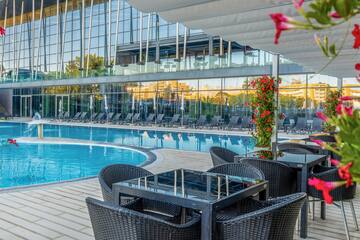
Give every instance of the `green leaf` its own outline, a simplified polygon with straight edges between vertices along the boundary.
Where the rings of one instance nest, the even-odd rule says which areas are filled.
[[[331,44],[329,48],[329,50],[332,56],[336,57],[338,54],[336,49],[336,45],[335,44]]]
[[[334,1],[334,7],[336,11],[341,17],[345,18],[349,16],[353,9],[353,4],[352,0],[336,0],[338,1]]]

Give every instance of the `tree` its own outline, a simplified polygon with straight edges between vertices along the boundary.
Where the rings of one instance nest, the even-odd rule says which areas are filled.
[[[105,71],[104,62],[104,58],[95,54],[91,54],[89,55],[85,55],[84,60],[84,72],[86,72],[87,63],[88,57],[89,59],[89,74],[90,76],[95,75],[95,76],[99,75]],[[66,75],[67,73],[69,77],[79,77],[81,74],[80,68],[81,70],[80,61],[80,57],[76,57],[75,60],[69,61],[66,66]]]

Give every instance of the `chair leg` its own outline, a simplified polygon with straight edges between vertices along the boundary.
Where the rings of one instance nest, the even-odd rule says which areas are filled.
[[[347,240],[350,240],[349,230],[348,229],[348,225],[346,217],[345,209],[344,208],[344,204],[342,200],[340,204],[340,205],[343,217],[345,228],[345,229]]]
[[[356,215],[355,210],[352,199],[350,202],[350,205],[353,217],[356,230],[357,231],[359,231],[359,228]]]
[[[315,220],[315,199],[313,199],[312,206],[312,220]]]

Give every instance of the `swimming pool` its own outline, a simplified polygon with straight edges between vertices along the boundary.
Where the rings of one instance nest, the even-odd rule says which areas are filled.
[[[0,146],[0,188],[5,188],[23,186],[63,181],[89,177],[97,175],[100,169],[108,165],[116,163],[125,163],[135,165],[141,165],[147,160],[147,156],[141,152],[129,149],[109,146],[95,145],[54,144],[36,144],[20,143],[18,148],[14,145],[6,145]]]
[[[101,168],[107,165],[115,163],[123,163],[135,165],[141,165],[147,160],[147,156],[142,152],[126,148],[100,145],[80,145],[78,139],[108,144],[125,145],[150,149],[159,148],[166,148],[193,151],[207,152],[211,146],[221,146],[232,150],[240,154],[253,151],[255,146],[255,141],[252,137],[242,136],[208,134],[152,131],[110,128],[87,127],[45,124],[44,129],[44,137],[50,137],[74,139],[74,144],[27,143],[21,142],[19,146],[7,145],[0,146],[0,188],[4,188],[62,181],[83,178],[97,175]],[[37,126],[21,123],[0,122],[0,139],[27,137],[37,137]]]
[[[245,154],[246,152],[253,151],[255,144],[254,138],[247,136],[221,135],[217,134],[188,133],[156,131],[136,130],[129,129],[107,128],[75,126],[55,125],[48,124],[44,126],[44,136],[47,137],[68,138],[120,144],[146,148],[166,148],[183,150],[188,151],[195,151],[208,152],[211,146],[219,146],[227,148],[240,154]],[[29,130],[28,124],[8,123],[0,123],[0,132],[4,126],[11,126],[17,135],[13,137],[28,136],[36,137],[37,133],[36,126]],[[9,133],[9,129],[8,131],[5,135]]]

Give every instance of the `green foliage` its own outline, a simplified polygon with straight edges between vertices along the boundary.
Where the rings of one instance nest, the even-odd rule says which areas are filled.
[[[325,109],[324,114],[330,118],[335,117],[337,116],[336,107],[337,107],[339,103],[339,99],[341,95],[341,92],[338,90],[334,91],[328,91],[326,98],[325,104],[324,105]],[[331,132],[335,131],[336,127],[326,122],[325,121],[324,127],[324,131],[327,132]]]
[[[352,115],[344,113],[338,116],[333,117],[327,122],[331,125],[340,129],[336,135],[336,140],[337,142],[336,146],[327,146],[328,149],[334,152],[342,157],[341,162],[342,165],[352,162],[353,166],[349,169],[354,181],[360,182],[360,110],[354,110]]]
[[[95,54],[91,54],[89,55],[85,55],[84,60],[84,72],[86,71],[87,61],[88,57],[89,59],[89,68],[90,76],[95,76],[102,75],[105,71],[104,62],[104,58]],[[70,77],[80,77],[81,74],[80,57],[76,57],[75,60],[73,60],[67,63],[66,68],[66,74]]]
[[[322,40],[317,36],[316,35],[315,40],[316,42],[319,47],[322,51],[325,56],[329,58],[333,58],[337,56],[338,54],[338,50],[337,52],[336,45],[334,43],[329,45],[329,43],[328,36],[324,36],[323,40]]]

